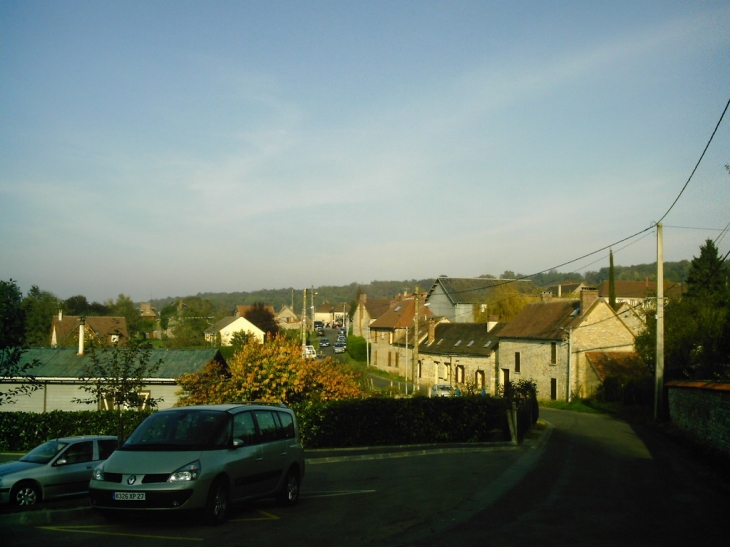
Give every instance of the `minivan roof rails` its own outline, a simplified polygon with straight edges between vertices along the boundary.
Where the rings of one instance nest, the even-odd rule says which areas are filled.
[[[284,408],[289,408],[282,402],[277,402],[255,401],[234,401],[227,404],[250,405],[274,406]]]

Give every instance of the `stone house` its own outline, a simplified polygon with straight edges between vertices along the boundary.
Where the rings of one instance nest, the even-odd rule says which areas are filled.
[[[427,323],[428,335],[419,345],[418,384],[424,386],[447,383],[459,387],[463,392],[471,388],[479,392],[483,390],[490,394],[496,394],[498,378],[497,369],[497,348],[499,344],[499,334],[506,324],[493,322],[485,323],[450,323],[444,319],[437,321],[432,319]]]
[[[128,337],[128,332],[126,318],[120,317],[87,316],[85,317],[64,315],[61,309],[53,318],[50,337],[50,347],[71,347],[79,345],[79,334],[83,333],[83,338],[99,346],[109,346],[115,343],[125,344]]]
[[[261,343],[265,341],[265,332],[244,317],[238,317],[228,316],[218,321],[204,331],[205,341],[213,345],[217,345],[218,336],[220,335],[220,345],[226,346],[231,345],[232,338],[235,333],[240,332],[248,333]]]
[[[369,325],[390,308],[391,299],[378,299],[368,298],[366,294],[360,294],[359,299],[352,318],[352,332],[353,336],[359,336],[367,339]]]
[[[482,278],[454,278],[446,276],[439,276],[426,295],[426,299],[434,316],[447,318],[451,323],[475,323],[475,312],[489,312],[486,304],[489,298],[494,295],[496,288],[508,282],[517,284],[518,289],[524,287],[526,291],[533,284],[528,281]]]
[[[0,405],[0,411],[38,412],[96,410],[109,410],[109,402],[103,401],[95,406],[73,402],[73,398],[88,398],[88,393],[79,388],[83,383],[79,378],[85,365],[91,363],[90,353],[81,347],[79,352],[74,348],[31,348],[22,355],[21,363],[39,362],[27,372],[36,377],[40,387],[26,396],[22,395],[17,397],[14,404]],[[218,349],[198,349],[160,350],[150,349],[148,364],[153,364],[162,361],[159,370],[152,376],[144,379],[146,384],[140,395],[160,399],[157,409],[172,408],[178,400],[177,392],[181,389],[175,380],[186,373],[196,372],[212,361],[217,361],[225,365],[225,361]],[[11,388],[21,385],[22,378],[9,378],[3,382]]]
[[[396,298],[384,313],[369,325],[370,356],[369,365],[380,369],[409,379],[413,379],[414,369],[411,359],[406,347],[406,340],[410,340],[409,347],[413,350],[414,330],[415,300],[412,296]],[[420,298],[419,300],[418,343],[427,335],[427,319],[433,315]]]
[[[539,399],[569,400],[574,396],[586,397],[592,394],[602,381],[594,365],[595,361],[587,358],[586,353],[633,352],[635,337],[630,329],[598,294],[597,289],[583,288],[579,299],[552,299],[545,296],[542,302],[529,304],[501,330],[498,351],[498,380],[501,385],[508,381],[531,380],[536,381]]]

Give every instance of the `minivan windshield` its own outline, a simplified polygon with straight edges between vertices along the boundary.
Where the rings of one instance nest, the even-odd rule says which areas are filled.
[[[122,446],[121,450],[148,451],[152,450],[173,451],[202,450],[220,449],[229,445],[231,425],[230,414],[225,412],[209,410],[192,409],[171,410],[152,414],[138,426]]]

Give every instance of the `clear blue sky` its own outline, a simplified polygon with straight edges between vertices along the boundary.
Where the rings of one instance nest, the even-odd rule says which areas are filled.
[[[63,298],[79,294],[101,302],[123,293],[137,301],[202,292],[228,292],[432,277],[498,275],[507,270],[530,274],[568,262],[648,228],[666,212],[686,182],[730,98],[730,3],[726,1],[371,1],[358,2],[4,1],[0,5],[0,279],[16,279],[25,293],[34,284]],[[730,112],[685,192],[665,220],[665,260],[692,259],[707,238],[717,238],[730,219]],[[615,263],[628,266],[657,260],[653,231],[614,247]],[[607,250],[558,270],[582,272],[608,266]],[[730,236],[718,240],[721,253],[730,250]]]

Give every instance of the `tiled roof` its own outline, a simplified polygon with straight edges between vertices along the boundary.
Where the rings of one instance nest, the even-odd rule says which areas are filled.
[[[637,377],[648,376],[650,373],[645,363],[638,353],[634,352],[586,352],[585,354],[589,362],[599,377],[601,381],[605,381],[608,376],[617,375],[629,377]]]
[[[430,345],[428,339],[419,345],[419,352],[426,354],[471,355],[480,355],[487,356],[493,353],[498,345],[498,334],[505,327],[507,323],[499,323],[487,332],[487,323],[441,323],[435,326],[435,337]]]
[[[90,352],[82,356],[77,355],[77,350],[72,348],[31,348],[23,354],[21,363],[27,363],[37,359],[39,364],[31,368],[27,373],[40,379],[47,378],[67,379],[72,380],[77,379],[83,366],[91,361]],[[153,377],[159,380],[172,380],[186,373],[197,372],[209,362],[214,360],[226,363],[218,349],[180,349],[178,350],[150,350],[148,364],[153,364],[162,359],[161,367]]]
[[[581,301],[572,299],[557,299],[546,302],[529,304],[501,330],[500,338],[511,338],[557,340],[567,339],[568,333],[562,329],[577,325],[580,321],[579,311]]]
[[[237,317],[233,316],[228,316],[221,319],[203,331],[206,334],[214,334],[218,332],[238,319]]]
[[[390,308],[377,318],[374,322],[370,324],[370,329],[403,329],[413,325],[415,302],[412,298],[397,300],[392,304]],[[428,307],[423,306],[423,300],[420,300],[420,310],[419,314],[421,317],[433,315]]]
[[[122,338],[122,340],[126,340],[128,336],[126,318],[122,317],[86,316],[84,319],[86,327],[85,332],[92,332],[98,340],[106,342],[108,337],[114,334],[119,334]],[[56,331],[56,340],[59,345],[64,343],[69,337],[76,335],[81,320],[81,316],[72,316],[64,315],[60,320],[57,315],[53,315],[52,328]]]
[[[632,281],[616,280],[614,283],[616,296],[619,298],[645,298],[657,295],[657,283],[652,281]],[[664,281],[664,296],[675,298],[681,297],[686,290],[683,283],[679,283]],[[597,287],[600,297],[609,298],[609,280],[604,280],[599,283]]]
[[[391,301],[390,299],[367,299],[364,304],[370,318],[375,319],[379,317],[389,309]]]

